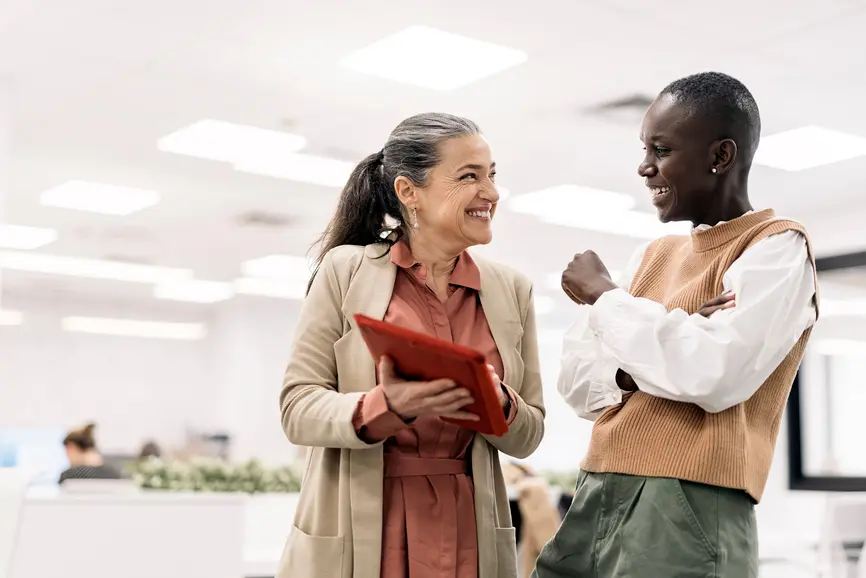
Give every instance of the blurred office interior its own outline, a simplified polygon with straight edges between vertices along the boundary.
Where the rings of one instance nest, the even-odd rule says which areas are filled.
[[[311,247],[332,213],[341,187],[356,161],[379,149],[397,122],[420,111],[441,111],[467,116],[481,124],[497,162],[501,200],[491,244],[476,251],[526,273],[534,280],[547,411],[545,440],[524,464],[548,482],[553,502],[568,494],[591,432],[556,392],[562,334],[574,318],[574,305],[561,293],[559,275],[574,253],[593,248],[612,269],[622,269],[638,244],[682,226],[659,226],[637,167],[643,155],[637,132],[645,108],[668,82],[691,73],[713,69],[738,77],[752,90],[761,108],[764,134],[749,188],[754,203],[805,223],[819,259],[823,317],[815,331],[786,416],[765,498],[758,508],[762,548],[761,577],[866,576],[859,554],[866,536],[866,388],[866,114],[866,3],[852,0],[775,4],[731,0],[726,3],[610,1],[397,1],[157,0],[141,3],[94,0],[8,0],[0,5],[0,568],[0,578],[80,576],[255,578],[272,577],[291,523],[305,452],[287,442],[279,424],[278,393],[310,270]],[[68,431],[91,421],[104,459],[130,478],[125,482],[58,488],[57,477],[69,465],[61,442]],[[141,458],[148,442],[160,456]]]

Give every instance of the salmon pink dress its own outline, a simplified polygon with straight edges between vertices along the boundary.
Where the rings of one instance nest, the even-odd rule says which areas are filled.
[[[371,442],[384,439],[383,525],[380,578],[478,578],[478,560],[473,483],[470,468],[469,450],[475,432],[442,421],[435,417],[425,416],[407,423],[389,409],[380,385],[369,392],[360,400],[354,416],[354,425],[361,438]],[[426,267],[417,263],[405,243],[399,242],[391,248],[390,259],[398,268],[393,295],[384,320],[402,327],[473,348],[483,353],[498,375],[503,376],[502,361],[479,300],[480,272],[467,252],[459,257],[451,276],[448,299],[443,303],[426,284]],[[517,406],[514,392],[503,386],[509,398],[507,421],[513,421]]]

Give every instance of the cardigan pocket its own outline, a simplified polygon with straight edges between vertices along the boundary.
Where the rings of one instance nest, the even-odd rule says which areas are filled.
[[[293,526],[289,536],[275,578],[320,578],[325,576],[337,578],[343,575],[344,538],[340,536],[333,537],[313,536],[301,531],[297,526]]]
[[[518,574],[517,557],[516,530],[513,528],[495,528],[497,563],[497,578],[517,578]]]

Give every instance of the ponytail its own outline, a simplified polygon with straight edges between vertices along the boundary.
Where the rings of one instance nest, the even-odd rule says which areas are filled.
[[[316,260],[316,267],[307,287],[308,291],[325,255],[334,248],[345,245],[357,245],[364,246],[379,242],[394,243],[402,237],[402,229],[399,225],[392,228],[386,225],[386,216],[401,222],[400,204],[393,189],[386,180],[383,166],[384,152],[380,151],[367,157],[358,164],[351,174],[340,196],[335,214],[320,237],[317,243],[321,248]]]

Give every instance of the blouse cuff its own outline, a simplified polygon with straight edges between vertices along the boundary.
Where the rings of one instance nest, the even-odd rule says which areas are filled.
[[[505,410],[507,410],[506,417],[506,421],[508,425],[511,425],[517,414],[518,406],[517,394],[509,387],[504,384],[500,385],[508,397],[508,401]]]
[[[408,425],[397,415],[389,409],[383,388],[379,385],[362,396],[357,405],[354,413],[352,422],[359,438],[368,443],[375,443],[393,436]]]

